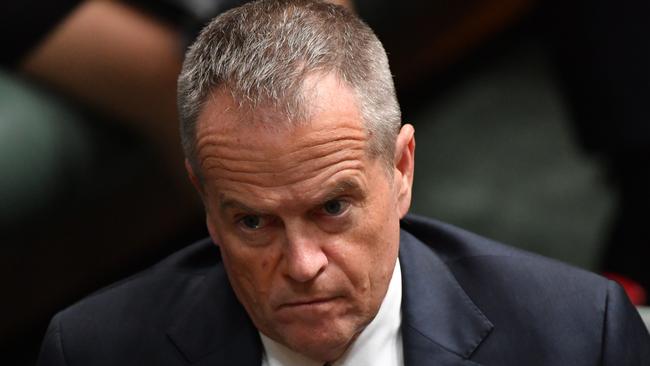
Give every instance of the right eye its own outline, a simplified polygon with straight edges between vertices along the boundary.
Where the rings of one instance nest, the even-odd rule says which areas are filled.
[[[237,223],[243,230],[248,231],[256,231],[262,229],[269,224],[269,219],[261,215],[254,215],[245,215],[238,219]]]

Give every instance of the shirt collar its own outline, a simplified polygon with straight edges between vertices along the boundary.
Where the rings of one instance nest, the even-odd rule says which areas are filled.
[[[332,366],[380,365],[403,365],[403,350],[401,333],[400,329],[401,321],[402,284],[400,263],[398,258],[385,296],[377,314],[341,358],[332,364]],[[262,363],[263,366],[321,366],[321,363],[310,359],[305,356],[294,351],[260,333],[261,338],[265,352]]]

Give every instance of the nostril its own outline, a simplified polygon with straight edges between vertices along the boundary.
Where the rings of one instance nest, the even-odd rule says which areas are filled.
[[[312,280],[324,271],[328,262],[326,255],[319,249],[306,251],[302,250],[293,252],[285,258],[286,264],[286,274],[295,281],[300,282],[307,282]]]

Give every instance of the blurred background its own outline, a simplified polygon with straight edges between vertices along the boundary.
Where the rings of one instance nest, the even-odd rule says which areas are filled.
[[[441,219],[498,240],[619,279],[637,305],[645,302],[643,288],[650,286],[650,275],[644,264],[650,247],[650,229],[646,224],[646,209],[650,204],[650,122],[647,104],[650,97],[650,43],[647,39],[650,2],[495,0],[419,1],[357,0],[349,5],[374,28],[389,54],[405,122],[415,124],[417,139],[415,189],[412,211]],[[32,365],[50,316],[88,294],[147,267],[176,250],[206,235],[201,207],[185,176],[177,133],[175,85],[184,50],[199,29],[212,16],[245,1],[224,0],[50,1],[32,0],[0,4],[0,36],[4,46],[0,54],[0,262],[3,297],[0,308],[0,352],[7,364]]]

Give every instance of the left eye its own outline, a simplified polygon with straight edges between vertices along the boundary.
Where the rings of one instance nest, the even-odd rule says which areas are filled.
[[[242,224],[247,228],[253,230],[260,228],[262,221],[260,217],[255,215],[248,215],[241,219]]]
[[[347,203],[341,200],[331,200],[326,202],[323,206],[323,211],[327,214],[333,216],[337,216],[343,213],[347,207]]]

